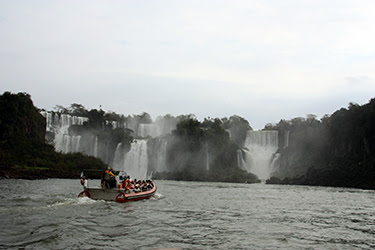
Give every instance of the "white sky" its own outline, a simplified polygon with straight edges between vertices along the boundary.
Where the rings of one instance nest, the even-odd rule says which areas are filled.
[[[104,110],[127,115],[148,112],[154,119],[160,115],[171,114],[175,116],[193,113],[200,120],[206,117],[228,117],[235,114],[247,119],[254,129],[263,128],[266,123],[276,123],[280,120],[314,114],[320,118],[325,114],[330,114],[351,102],[363,104],[375,97],[375,0],[263,0],[161,1],[157,0],[101,1],[66,1],[0,0],[0,91],[23,92],[29,93],[37,107],[51,110],[57,105],[69,106],[73,103],[80,103],[88,109],[97,108],[101,105]]]

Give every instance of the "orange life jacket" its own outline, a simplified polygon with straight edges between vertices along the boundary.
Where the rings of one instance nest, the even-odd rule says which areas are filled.
[[[131,183],[129,179],[126,179],[124,186],[126,190],[129,190],[131,187]]]
[[[104,172],[107,173],[112,176],[115,176],[111,171],[107,170]]]

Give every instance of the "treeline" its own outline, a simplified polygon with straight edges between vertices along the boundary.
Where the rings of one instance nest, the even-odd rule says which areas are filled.
[[[276,124],[267,124],[264,130],[277,130],[279,134],[278,166],[271,175],[274,176],[266,183],[336,186],[375,189],[375,98],[365,105],[349,104],[348,108],[343,108],[318,120],[315,115],[309,115],[305,118],[300,117],[289,120],[281,120]],[[252,129],[246,120],[238,116],[219,119],[208,118],[201,122],[192,115],[175,117],[167,115],[154,121],[162,127],[175,128],[167,137],[167,172],[156,173],[155,178],[182,180],[242,182],[258,182],[257,177],[239,168],[237,162],[237,150],[243,148],[247,131]],[[30,95],[23,93],[13,94],[6,91],[0,98],[0,176],[20,178],[77,177],[82,169],[104,170],[109,162],[104,161],[79,153],[57,154],[52,145],[46,143],[46,120],[32,102]],[[73,104],[68,108],[57,106],[55,113],[86,117],[88,121],[81,126],[70,126],[69,135],[93,135],[109,150],[104,153],[108,158],[108,151],[114,152],[120,141],[123,147],[130,148],[130,143],[134,140],[135,130],[139,124],[149,124],[153,122],[149,114],[145,113],[135,116],[126,116],[94,109],[86,110],[81,104]],[[111,121],[124,124],[131,127],[115,127]]]
[[[250,183],[259,182],[259,179],[254,175],[239,168],[237,164],[237,150],[243,147],[246,137],[246,132],[253,129],[245,119],[235,115],[228,118],[217,119],[206,119],[202,122],[199,122],[194,115],[182,115],[175,117],[168,115],[162,117],[158,117],[154,123],[150,115],[144,112],[140,115],[125,116],[112,113],[106,113],[101,110],[86,110],[81,104],[72,104],[68,109],[61,106],[56,107],[57,113],[90,118],[83,126],[71,126],[70,134],[83,135],[89,133],[97,136],[99,143],[105,145],[106,150],[97,150],[100,152],[106,152],[104,156],[98,156],[103,159],[107,158],[114,159],[115,148],[121,141],[123,146],[130,148],[130,144],[137,133],[138,125],[155,123],[161,128],[169,128],[172,126],[175,130],[164,134],[168,134],[165,138],[168,142],[166,164],[168,171],[161,173],[156,172],[153,176],[156,179],[165,179],[199,181],[215,181],[238,182],[246,182]],[[126,124],[120,129],[113,129],[111,124],[107,121],[115,121],[119,124]],[[151,137],[148,143],[153,143]],[[110,159],[105,160],[110,164]]]
[[[307,118],[295,118],[289,121],[282,120],[276,125],[267,124],[266,129],[274,129],[278,130],[280,135],[284,135],[289,132],[289,146],[284,148],[280,146],[280,167],[274,172],[274,176],[267,183],[297,184],[348,187],[375,189],[375,99],[371,99],[367,104],[361,106],[350,102],[348,108],[343,108],[337,111],[330,116],[326,116],[319,120],[313,115],[308,115]],[[281,136],[281,142],[285,136]]]
[[[19,178],[34,179],[54,177],[63,178],[78,178],[80,173],[81,169],[102,170],[106,168],[106,164],[94,157],[84,155],[80,153],[66,154],[56,153],[53,147],[45,142],[46,124],[45,118],[41,115],[39,110],[34,106],[29,94],[23,93],[13,94],[9,92],[5,92],[0,97],[0,176],[10,178]]]
[[[231,140],[227,131],[235,130],[236,134],[246,134],[247,130],[251,129],[247,121],[237,116],[234,116],[229,119],[205,119],[202,123],[192,117],[181,121],[177,124],[177,127],[168,138],[167,157],[167,166],[169,166],[169,171],[162,173],[157,173],[156,178],[180,180],[210,181],[229,182],[247,182],[249,183],[260,182],[256,176],[246,171],[239,168],[237,162],[237,150],[242,146],[238,145],[244,142],[242,137],[237,141]]]
[[[157,119],[156,123],[160,123],[161,127],[172,124],[176,129],[167,136],[168,141],[167,156],[168,173],[157,173],[155,178],[184,180],[219,181],[244,182],[258,182],[257,177],[238,168],[236,158],[236,151],[243,145],[246,135],[246,131],[251,128],[247,121],[237,116],[221,119],[206,119],[202,122],[197,121],[193,115],[174,117],[168,115]],[[0,98],[0,159],[1,163],[0,172],[1,176],[19,178],[26,178],[30,179],[52,177],[77,177],[81,170],[102,170],[108,167],[106,163],[94,157],[79,153],[73,153],[63,154],[55,152],[54,147],[46,142],[46,119],[41,114],[39,110],[34,106],[30,96],[26,93],[13,94],[6,91]],[[75,116],[88,117],[87,121],[82,125],[74,125],[69,127],[69,134],[84,136],[88,134],[93,135],[105,146],[108,152],[115,152],[116,146],[121,142],[123,147],[130,148],[130,144],[133,140],[134,131],[125,127],[115,128],[111,121],[128,125],[134,123],[133,129],[142,123],[152,123],[150,115],[146,113],[137,116],[127,117],[113,113],[107,113],[102,110],[88,110],[79,104],[72,104],[68,109],[57,105],[55,113]],[[232,134],[233,140],[230,140],[228,132]]]

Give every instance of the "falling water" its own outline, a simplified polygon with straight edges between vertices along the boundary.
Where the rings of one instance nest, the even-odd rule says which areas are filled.
[[[290,131],[288,130],[289,131],[285,131],[284,134],[284,148],[288,147],[289,145],[289,137]]]
[[[147,142],[148,156],[148,160],[149,170],[153,170],[155,172],[162,172],[167,171],[166,155],[167,149],[167,139],[163,138],[155,138],[157,139],[148,140]]]
[[[51,132],[55,134],[54,138],[53,143],[55,147],[56,151],[65,153],[74,152],[79,152],[80,148],[81,136],[71,135],[69,133],[69,127],[72,125],[82,125],[89,119],[85,117],[80,117],[64,114],[60,114],[42,111],[41,113],[46,119],[46,131]]]
[[[119,143],[116,148],[114,156],[113,165],[115,169],[119,169],[123,167],[124,165],[124,159],[123,148],[123,144],[121,143]]]
[[[207,140],[205,144],[206,154],[206,171],[209,171],[209,153]]]
[[[278,131],[248,131],[245,143],[245,149],[242,150],[242,161],[239,161],[239,166],[254,174],[258,176],[259,179],[264,180],[269,179],[272,168],[271,166],[273,157],[278,148]],[[238,158],[241,158],[241,154],[238,152]]]
[[[119,170],[124,170],[134,179],[147,179],[148,162],[147,145],[147,140],[135,140],[131,145],[130,151],[125,154],[124,159],[124,163],[121,169]]]
[[[96,135],[95,137],[94,152],[94,157],[98,157],[98,138]]]

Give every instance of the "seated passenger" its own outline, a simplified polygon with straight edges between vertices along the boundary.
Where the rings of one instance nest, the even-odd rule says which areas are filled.
[[[126,178],[124,182],[125,193],[126,192],[132,192],[130,191],[131,187],[131,183],[130,178]]]
[[[148,190],[147,183],[143,181],[142,183],[141,190],[143,191],[147,191]]]

